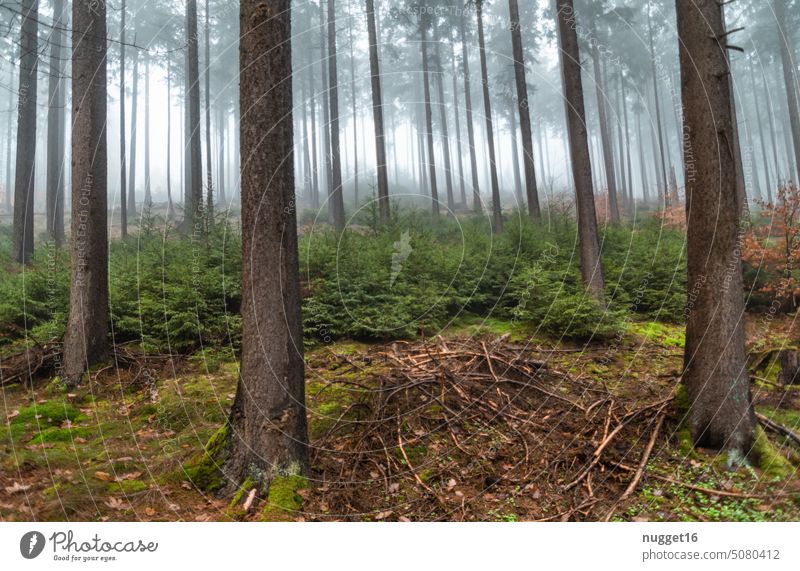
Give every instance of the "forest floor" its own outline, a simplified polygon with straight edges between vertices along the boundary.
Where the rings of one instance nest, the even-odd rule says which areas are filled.
[[[144,520],[148,521],[271,520],[445,520],[516,521],[549,520],[753,521],[800,520],[800,455],[795,444],[774,431],[757,431],[758,463],[729,469],[724,454],[693,449],[682,414],[679,378],[682,363],[683,327],[653,322],[628,322],[625,333],[608,343],[584,346],[530,336],[514,323],[474,318],[433,339],[383,344],[337,342],[307,351],[307,395],[311,441],[312,477],[259,498],[246,489],[225,500],[197,489],[186,475],[211,436],[223,425],[235,391],[237,364],[220,350],[190,357],[138,356],[136,347],[122,346],[116,354],[122,366],[94,368],[90,382],[67,394],[57,382],[39,378],[32,387],[10,382],[2,390],[0,441],[0,520]],[[797,432],[800,427],[800,387],[778,386],[774,349],[800,336],[793,316],[769,321],[753,316],[748,324],[748,341],[752,356],[753,396],[759,414]]]

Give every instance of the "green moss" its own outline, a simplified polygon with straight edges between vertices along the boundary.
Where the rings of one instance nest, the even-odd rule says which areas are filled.
[[[29,441],[30,444],[36,445],[46,443],[56,443],[65,442],[69,443],[73,442],[75,438],[86,438],[92,435],[91,429],[84,427],[72,427],[68,428],[52,427],[42,431]]]
[[[278,521],[286,519],[301,508],[302,502],[302,498],[297,491],[308,487],[308,479],[300,475],[275,476],[270,483],[269,488],[267,504],[262,513],[262,520],[267,521]]]
[[[761,426],[757,426],[755,431],[752,451],[758,461],[758,465],[766,476],[778,480],[784,479],[793,475],[795,470],[792,465],[769,440],[765,432]]]
[[[211,492],[220,489],[224,484],[224,479],[221,468],[228,441],[229,431],[229,425],[226,423],[209,439],[202,454],[190,461],[184,468],[186,475],[191,483],[201,490]]]
[[[685,345],[685,333],[683,325],[670,324],[652,321],[643,323],[635,322],[629,322],[627,328],[629,332],[644,338],[649,341],[656,342],[661,344],[683,348]]]
[[[43,403],[36,403],[20,409],[18,414],[11,421],[9,428],[11,437],[15,439],[29,431],[53,426],[57,427],[66,421],[74,422],[85,418],[78,409],[66,402],[53,400]]]
[[[244,494],[248,493],[254,486],[252,479],[248,476],[233,496],[228,508],[235,509],[240,502]]]
[[[146,490],[149,486],[144,482],[140,480],[124,480],[110,484],[109,489],[112,492],[128,494],[132,494]]]

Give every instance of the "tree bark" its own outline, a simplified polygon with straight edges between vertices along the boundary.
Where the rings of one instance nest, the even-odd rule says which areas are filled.
[[[128,187],[127,204],[128,218],[135,217],[137,213],[136,208],[136,193],[135,189],[136,181],[137,146],[138,104],[139,78],[139,51],[135,48],[133,58],[133,80],[132,91],[131,124],[130,157]],[[134,45],[135,43],[136,34],[134,37]]]
[[[512,109],[509,114],[510,122],[511,153],[512,155],[512,165],[514,180],[515,195],[520,208],[523,206],[524,202],[522,195],[522,189],[521,174],[519,164],[519,152],[517,138],[517,124],[514,110]]]
[[[264,490],[275,477],[309,473],[308,444],[304,389],[304,369],[296,214],[294,193],[292,95],[290,0],[263,0],[240,3],[240,105],[244,112],[241,124],[241,153],[247,157],[241,172],[243,270],[241,371],[235,399],[230,415],[228,457],[223,469],[234,491],[248,478]]]
[[[460,33],[462,49],[462,69],[464,77],[465,107],[466,111],[468,142],[470,153],[470,164],[473,193],[473,210],[480,213],[482,210],[476,152],[473,116],[469,61],[466,39],[466,11],[461,15],[460,22]]]
[[[607,189],[612,222],[616,223],[620,221],[613,148],[608,120],[608,106],[604,95],[606,91],[600,66],[600,57],[596,29],[592,25],[593,39],[591,43],[591,54],[593,66],[595,89],[599,117],[602,151]]]
[[[502,231],[502,216],[496,157],[492,114],[488,80],[488,68],[486,54],[483,19],[483,0],[475,0],[476,7],[480,56],[486,130],[486,135],[489,153],[489,161],[491,180],[493,220],[493,231],[498,232]]]
[[[590,294],[601,306],[605,306],[603,269],[601,262],[592,180],[591,164],[587,134],[579,50],[573,0],[556,0],[560,54],[565,101],[567,113],[570,154],[574,184],[575,182],[582,279]]]
[[[150,72],[150,55],[145,55],[145,110],[144,155],[144,168],[145,188],[144,203],[145,207],[149,209],[152,205],[151,173],[150,170]]]
[[[65,44],[66,36],[63,31],[65,24],[63,0],[53,0],[54,23],[50,37],[50,58],[48,86],[48,99],[49,103],[47,123],[47,157],[46,224],[48,239],[53,241],[57,247],[61,247],[65,241],[64,222],[64,192],[65,116],[64,76],[62,58],[62,48]]]
[[[514,60],[514,65],[520,130],[522,138],[523,158],[525,177],[525,184],[529,215],[535,220],[539,220],[541,216],[533,155],[533,147],[530,115],[521,32],[521,27],[518,4],[518,0],[509,0],[510,23],[512,42],[512,53]]]
[[[126,55],[126,0],[122,0],[121,7],[120,48],[120,87],[119,91],[120,123],[119,129],[120,145],[120,230],[122,238],[126,238],[128,233],[127,180],[126,164],[127,160],[126,145],[125,73],[126,67],[125,63]]]
[[[778,41],[780,45],[780,50],[784,81],[788,104],[793,146],[795,170],[792,174],[797,176],[796,181],[800,182],[800,117],[798,113],[798,92],[794,51],[793,35],[790,27],[786,25],[786,17],[785,0],[773,0],[773,4],[778,31]]]
[[[186,127],[188,143],[186,150],[187,177],[183,228],[184,232],[193,234],[200,230],[203,214],[203,194],[201,129],[200,124],[200,90],[197,0],[187,0],[186,17],[187,57],[186,86],[187,106],[188,110]]]
[[[12,253],[14,260],[19,264],[30,264],[34,250],[34,198],[35,176],[37,82],[38,64],[38,0],[23,0],[21,4],[22,23],[20,32],[17,135],[15,181],[15,196],[13,208]]]
[[[387,169],[381,80],[375,16],[374,0],[366,0],[367,21],[369,45],[369,54],[371,81],[373,117],[375,133],[376,157],[376,165],[378,184],[378,201],[380,222],[384,225],[389,219],[389,190]]]
[[[450,214],[455,211],[454,195],[452,179],[452,168],[449,137],[447,113],[444,91],[444,72],[441,59],[440,46],[441,40],[438,31],[438,27],[434,25],[434,55],[437,71],[435,79],[438,95],[440,114],[440,133],[442,141],[447,197],[447,203]]]
[[[429,19],[424,12],[419,21],[421,40],[421,51],[423,74],[423,84],[425,112],[425,126],[428,154],[430,187],[432,203],[432,211],[434,216],[438,218],[440,211],[436,174],[434,141],[433,134],[432,116],[429,69],[427,29],[429,24]]]
[[[335,0],[327,0],[328,6],[328,52],[329,82],[331,161],[330,210],[332,217],[331,222],[338,231],[343,231],[345,224],[345,216],[343,199],[341,161],[338,89],[336,34]]]
[[[737,172],[732,142],[735,135],[728,61],[725,46],[720,44],[724,29],[721,5],[715,0],[676,0],[681,69],[685,143],[685,161],[688,277],[689,299],[693,301],[687,320],[684,371],[683,378],[691,404],[690,423],[695,445],[727,451],[740,459],[750,450],[755,426],[750,394],[745,345],[743,286],[739,250],[741,196],[737,194]]]
[[[72,4],[73,24],[72,91],[72,135],[71,274],[69,316],[64,339],[63,378],[68,385],[78,384],[89,367],[104,360],[108,354],[109,295],[108,286],[107,146],[106,129],[107,114],[106,3],[76,2]]]
[[[659,175],[659,192],[660,208],[668,207],[667,187],[667,173],[665,161],[660,105],[658,90],[656,65],[650,9],[648,3],[648,29],[653,95],[655,104],[655,108],[657,128],[657,145],[654,146],[654,152],[658,154],[657,164],[660,159],[660,170],[657,166],[657,171]]]
[[[206,214],[209,227],[213,226],[214,220],[213,175],[213,167],[211,137],[211,109],[210,86],[211,61],[210,60],[210,9],[209,0],[205,1],[205,20],[204,31],[205,53],[205,93],[206,161],[206,189],[207,193],[206,202],[207,214]]]

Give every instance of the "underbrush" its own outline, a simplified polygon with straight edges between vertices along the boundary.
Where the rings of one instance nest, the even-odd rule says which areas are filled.
[[[327,227],[314,227],[300,238],[300,267],[306,344],[313,345],[345,337],[363,340],[407,339],[437,334],[457,319],[474,316],[511,320],[516,326],[534,332],[581,340],[610,337],[624,330],[626,318],[636,315],[663,322],[681,322],[685,298],[684,233],[663,228],[652,218],[601,230],[607,296],[605,309],[586,296],[580,277],[576,223],[567,217],[552,217],[547,224],[535,225],[516,213],[509,215],[502,234],[492,234],[486,218],[470,216],[432,220],[429,214],[414,210],[394,211],[390,225],[378,230],[366,212],[364,222],[339,235]],[[208,236],[183,236],[159,217],[145,217],[137,236],[110,242],[110,293],[113,342],[135,341],[152,351],[190,353],[203,346],[237,346],[241,331],[241,243],[237,229],[221,220]],[[42,342],[62,335],[68,312],[69,280],[69,253],[41,242],[32,265],[22,269],[10,262],[10,231],[0,228],[0,257],[8,270],[0,275],[0,348],[26,339]]]

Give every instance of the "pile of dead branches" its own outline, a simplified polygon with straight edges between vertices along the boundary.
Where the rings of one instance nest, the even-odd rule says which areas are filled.
[[[501,340],[438,340],[426,343],[400,343],[356,357],[331,354],[331,358],[341,361],[340,374],[311,396],[311,414],[324,416],[313,404],[324,399],[325,392],[335,390],[343,406],[327,418],[329,427],[314,439],[312,465],[318,468],[319,485],[310,493],[307,517],[342,519],[487,519],[508,512],[531,514],[529,519],[597,519],[603,515],[591,512],[597,503],[609,507],[630,495],[641,479],[661,429],[672,394],[628,410],[599,382],[575,378],[549,364],[548,353],[507,345]],[[634,456],[638,462],[631,475],[625,468],[609,468],[609,457],[619,464]]]

